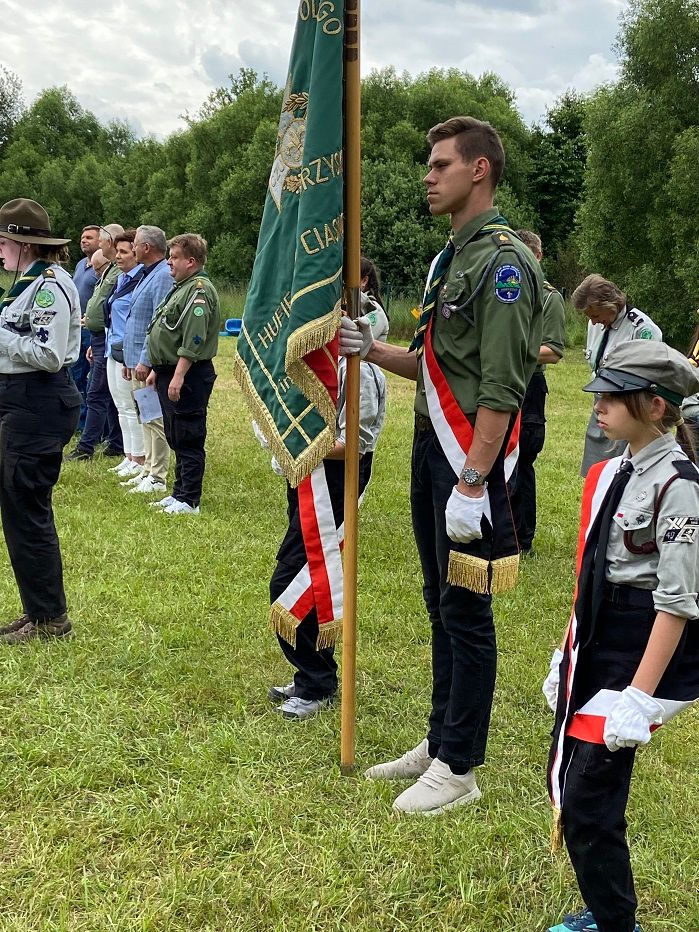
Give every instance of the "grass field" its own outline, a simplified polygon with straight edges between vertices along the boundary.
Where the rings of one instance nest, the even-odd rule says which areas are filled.
[[[287,682],[290,673],[266,624],[268,581],[285,520],[285,491],[253,438],[243,400],[230,375],[234,341],[222,340],[210,417],[207,472],[201,517],[178,519],[152,513],[139,496],[125,494],[106,469],[113,460],[67,463],[54,498],[63,549],[71,615],[77,632],[72,642],[2,649],[0,753],[2,759],[0,909],[1,932],[128,930],[132,932],[399,932],[539,932],[580,901],[567,858],[548,854],[549,811],[544,776],[551,718],[539,689],[568,613],[580,488],[578,466],[589,403],[578,389],[587,375],[579,349],[549,373],[549,439],[539,462],[540,521],[535,558],[525,563],[518,589],[496,600],[500,660],[488,762],[478,775],[484,797],[472,807],[433,819],[391,817],[391,802],[400,788],[363,781],[362,768],[401,753],[424,737],[430,692],[429,636],[408,512],[411,385],[390,378],[389,412],[361,522],[357,775],[346,779],[338,773],[339,713],[334,710],[300,725],[283,720],[265,698],[268,685]],[[699,931],[697,715],[690,712],[640,752],[630,808],[630,832],[644,932]],[[6,617],[20,609],[4,551],[0,590]]]

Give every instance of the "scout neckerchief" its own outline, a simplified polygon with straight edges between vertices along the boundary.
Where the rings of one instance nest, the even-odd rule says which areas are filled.
[[[10,290],[0,301],[0,313],[7,307],[49,267],[52,263],[41,260],[37,260],[19,277]]]
[[[424,341],[427,328],[437,301],[441,284],[455,254],[456,250],[451,236],[445,247],[437,258],[430,272],[429,279],[426,287],[420,316],[409,351],[415,351],[419,359],[424,350]],[[499,215],[479,229],[470,242],[475,241],[498,231],[504,231],[514,234],[503,216]]]
[[[593,595],[586,599],[584,590],[594,588],[594,579],[584,578],[594,574],[590,551],[601,549],[602,530],[599,526],[602,512],[609,513],[610,498],[614,493],[613,484],[621,463],[621,456],[591,466],[588,472],[583,490],[576,562],[576,584],[571,615],[564,645],[563,658],[559,667],[560,682],[553,740],[548,762],[548,788],[554,814],[551,842],[552,850],[558,850],[562,844],[562,830],[561,811],[567,770],[570,759],[570,744],[564,740],[568,737],[591,743],[604,744],[603,734],[607,716],[620,694],[618,690],[601,689],[578,709],[574,707],[574,683],[579,657],[581,632],[588,639],[589,619],[577,616],[579,611],[588,612],[583,603],[591,602]],[[663,706],[662,722],[665,723],[693,703],[666,699],[657,699]],[[596,554],[595,564],[604,563],[604,554]]]

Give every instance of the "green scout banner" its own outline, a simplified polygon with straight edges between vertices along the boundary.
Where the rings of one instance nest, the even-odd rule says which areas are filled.
[[[339,326],[343,259],[343,54],[344,0],[301,0],[278,131],[275,158],[272,166],[254,266],[245,306],[234,371],[251,409],[292,485],[297,485],[321,461],[334,445],[337,389],[337,356],[336,333]]]

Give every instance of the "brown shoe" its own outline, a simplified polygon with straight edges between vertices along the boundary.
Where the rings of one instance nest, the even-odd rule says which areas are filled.
[[[62,615],[44,622],[33,621],[27,617],[21,626],[6,634],[0,634],[0,642],[8,644],[19,644],[38,639],[60,638],[72,636],[72,625],[66,613]]]
[[[0,636],[18,631],[21,628],[29,622],[29,615],[23,614],[18,618],[10,622],[6,625],[0,627]]]

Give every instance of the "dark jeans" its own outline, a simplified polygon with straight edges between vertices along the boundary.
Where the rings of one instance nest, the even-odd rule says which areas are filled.
[[[79,417],[80,397],[67,369],[58,373],[38,372],[13,376],[0,376],[0,511],[6,544],[24,610],[33,620],[44,621],[58,616],[66,611],[60,548],[52,508],[52,490],[59,478],[63,448],[74,432]]]
[[[296,670],[294,677],[295,696],[308,700],[328,698],[336,693],[338,688],[337,668],[332,647],[316,650],[316,642],[319,628],[316,611],[312,609],[296,629],[296,647],[291,645],[278,635],[278,640],[285,657]],[[270,582],[270,602],[274,603],[307,562],[299,513],[297,490],[287,484],[287,494],[289,525],[277,555],[277,564]],[[336,526],[342,524],[344,512],[344,461],[325,460],[326,479],[332,503]],[[359,488],[360,494],[369,482],[373,454],[368,452],[360,459]]]
[[[445,508],[457,479],[432,430],[416,431],[413,440],[411,494],[411,507],[414,533],[424,578],[423,593],[432,627],[432,709],[429,722],[430,754],[439,751],[439,758],[451,766],[467,769],[484,763],[496,673],[496,638],[492,610],[492,596],[475,593],[465,588],[450,585],[447,581],[448,560],[451,543],[445,530]]]
[[[573,744],[572,757],[566,773],[562,810],[565,841],[584,901],[592,912],[600,932],[634,932],[637,905],[626,837],[625,815],[636,748],[624,748],[612,753],[605,746],[568,738]]]
[[[520,549],[526,551],[531,549],[536,528],[536,479],[534,465],[537,457],[543,448],[545,439],[545,403],[548,390],[544,372],[535,372],[528,385],[522,409],[522,419],[519,443],[519,455],[515,472],[509,484],[510,498]]]
[[[196,508],[200,504],[205,466],[205,451],[207,407],[216,377],[212,360],[192,364],[185,376],[179,401],[173,403],[168,396],[168,388],[176,366],[155,366],[157,390],[163,414],[163,422],[167,442],[176,455],[175,479],[172,494],[174,498]]]
[[[79,356],[75,363],[70,367],[70,374],[82,398],[82,402],[80,410],[80,416],[77,431],[83,431],[87,412],[86,397],[88,382],[88,378],[90,371],[90,365],[86,357],[86,351],[91,343],[91,335],[89,329],[81,328],[81,343]]]
[[[86,396],[87,410],[85,425],[78,444],[80,450],[89,453],[93,453],[96,445],[105,439],[110,449],[123,451],[123,444],[117,411],[108,388],[105,355],[105,333],[94,333],[90,336],[93,355],[92,368]]]

